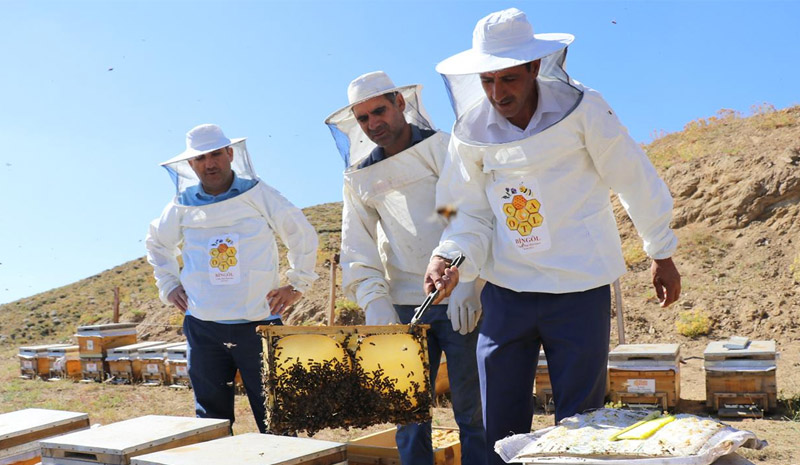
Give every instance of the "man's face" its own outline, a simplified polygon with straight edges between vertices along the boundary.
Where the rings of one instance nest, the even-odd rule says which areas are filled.
[[[233,178],[231,163],[233,159],[233,149],[229,146],[199,156],[188,160],[191,167],[199,178],[206,193],[213,195],[217,195],[226,191],[231,185]]]
[[[396,93],[394,103],[385,95],[375,97],[354,106],[352,110],[362,130],[374,143],[383,148],[386,153],[390,155],[406,149],[403,145],[407,142],[403,138],[408,124],[403,114],[405,104],[402,94]]]
[[[490,103],[501,115],[517,126],[525,128],[536,110],[537,97],[535,84],[539,69],[540,61],[531,62],[530,71],[525,64],[492,72],[481,73],[480,78],[483,89]]]

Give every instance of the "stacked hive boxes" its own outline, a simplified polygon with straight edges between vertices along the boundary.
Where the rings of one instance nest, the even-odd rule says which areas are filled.
[[[147,385],[161,385],[170,383],[167,361],[167,349],[178,347],[186,343],[165,343],[142,348],[138,350],[138,357],[141,364],[141,375],[143,383]]]
[[[136,323],[113,323],[79,327],[76,336],[79,347],[83,380],[103,381],[108,373],[108,368],[105,363],[105,358],[109,349],[137,343]]]
[[[50,379],[54,380],[59,379],[79,379],[81,376],[81,367],[79,355],[79,345],[58,345],[50,348],[47,354],[49,361],[50,375]]]
[[[85,429],[89,427],[88,415],[84,413],[30,408],[10,413],[0,414],[0,464],[7,465],[32,465],[40,462],[40,448],[37,441],[62,434]]]

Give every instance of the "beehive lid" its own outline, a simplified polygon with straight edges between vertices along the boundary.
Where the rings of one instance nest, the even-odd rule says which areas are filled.
[[[775,360],[776,354],[776,344],[774,340],[768,340],[766,341],[751,341],[744,349],[732,349],[724,347],[725,341],[714,341],[709,343],[704,352],[704,356],[705,360],[751,359],[754,360]]]
[[[33,408],[0,414],[0,451],[19,444],[19,438],[24,435],[31,435],[26,442],[31,442],[56,433],[51,431],[60,426],[83,421],[84,419],[88,427],[88,415],[84,413]]]
[[[54,357],[63,356],[69,354],[77,354],[79,350],[79,345],[64,345],[62,346],[54,346],[49,349],[47,355],[50,357]]]
[[[64,347],[68,347],[70,344],[46,344],[48,345],[25,346],[19,348],[19,355],[25,357],[46,356],[51,349]]]
[[[147,342],[142,342],[109,349],[108,352],[107,360],[112,361],[127,358],[131,358],[138,354],[139,350],[147,348],[167,344],[162,341],[149,341]]]
[[[146,347],[139,350],[138,351],[139,358],[143,359],[147,359],[160,358],[162,359],[166,357],[166,352],[168,348],[175,347],[185,343],[177,342],[178,343],[172,342],[174,343],[165,343],[157,345]]]
[[[187,356],[188,346],[187,342],[179,345],[167,348],[166,352],[167,354],[167,358],[171,360],[186,360]]]
[[[136,323],[110,323],[112,324],[91,325],[78,327],[77,332],[77,337],[104,336],[114,336],[136,334]]]
[[[331,456],[342,456],[346,446],[340,443],[303,438],[248,433],[215,440],[195,445],[176,448],[144,455],[132,459],[132,465],[216,465],[228,463],[240,465],[289,465],[313,463],[332,463],[319,460]],[[335,463],[343,461],[338,459]]]
[[[611,351],[608,356],[608,367],[613,369],[634,370],[666,370],[671,369],[677,371],[680,355],[680,344],[626,344],[618,346]]]
[[[229,430],[229,421],[218,419],[149,415],[115,423],[84,431],[72,433],[41,441],[43,456],[53,451],[64,451],[91,454],[123,455],[128,456],[137,452],[151,450],[159,446],[211,432],[219,432],[219,437],[227,435]]]

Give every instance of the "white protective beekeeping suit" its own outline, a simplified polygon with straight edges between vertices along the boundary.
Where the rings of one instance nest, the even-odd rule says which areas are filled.
[[[178,286],[183,285],[189,300],[188,310],[193,317],[208,321],[231,320],[262,320],[272,317],[266,298],[267,293],[279,286],[277,234],[288,248],[289,269],[286,273],[289,281],[295,289],[305,293],[317,276],[314,271],[317,247],[317,234],[299,209],[257,177],[253,169],[244,139],[228,140],[216,125],[200,125],[187,134],[187,151],[161,164],[168,171],[176,186],[176,197],[167,206],[160,217],[151,223],[147,238],[148,260],[153,266],[161,300],[168,304],[167,296]],[[227,146],[233,149],[232,170],[235,176],[230,198],[205,205],[195,205],[191,198],[199,193],[203,193],[199,179],[187,160]],[[179,269],[177,255],[182,256],[183,268]]]
[[[429,133],[434,129],[420,99],[421,85],[395,87],[383,72],[365,74],[352,82],[348,93],[350,105],[330,115],[326,120],[345,163],[343,194],[342,253],[343,287],[346,295],[366,310],[368,324],[384,324],[398,322],[391,304],[418,305],[423,301],[422,280],[430,254],[439,241],[446,222],[436,213],[436,185],[446,159],[448,135],[439,131],[403,151],[368,166],[358,167],[377,148],[359,126],[352,110],[353,105],[389,93],[399,92],[405,100],[404,118],[421,133]],[[472,329],[479,314],[477,298],[467,303],[467,296],[457,298],[458,309],[452,298],[449,313],[464,312],[464,325],[458,315],[450,315],[456,330],[466,332]]]
[[[678,243],[669,226],[673,204],[669,192],[637,143],[632,139],[599,93],[571,79],[565,71],[567,48],[574,38],[568,34],[535,34],[521,11],[511,8],[486,17],[476,26],[472,49],[449,58],[436,67],[443,76],[457,117],[449,145],[454,165],[443,174],[442,185],[461,202],[459,213],[444,232],[442,244],[433,253],[450,258],[462,252],[468,259],[461,269],[461,280],[475,279],[482,264],[481,276],[491,282],[513,290],[558,293],[581,291],[610,283],[625,272],[618,232],[609,197],[609,189],[615,191],[643,237],[646,251],[652,258],[669,258]],[[535,60],[542,59],[537,82],[539,101],[533,119],[541,117],[542,129],[530,135],[523,132],[499,140],[491,128],[491,106],[481,84],[480,73],[493,72]]]

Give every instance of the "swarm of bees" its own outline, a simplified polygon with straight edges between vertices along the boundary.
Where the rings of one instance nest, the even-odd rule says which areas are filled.
[[[347,351],[352,360],[333,359],[316,361],[310,364],[299,361],[281,363],[273,357],[265,356],[264,384],[266,391],[266,421],[270,434],[296,434],[304,430],[309,436],[324,428],[363,428],[376,424],[390,422],[401,424],[431,421],[432,393],[429,378],[425,377],[425,386],[412,381],[410,390],[400,390],[396,388],[397,379],[386,376],[383,368],[379,366],[377,370],[364,371],[357,356]],[[265,349],[272,354],[279,344],[281,337],[273,335]],[[412,335],[418,340],[425,337],[424,330],[417,328]],[[349,347],[349,337],[362,337],[354,334],[347,336],[342,346]],[[427,358],[420,352],[420,356],[425,362],[425,372],[429,373]]]

